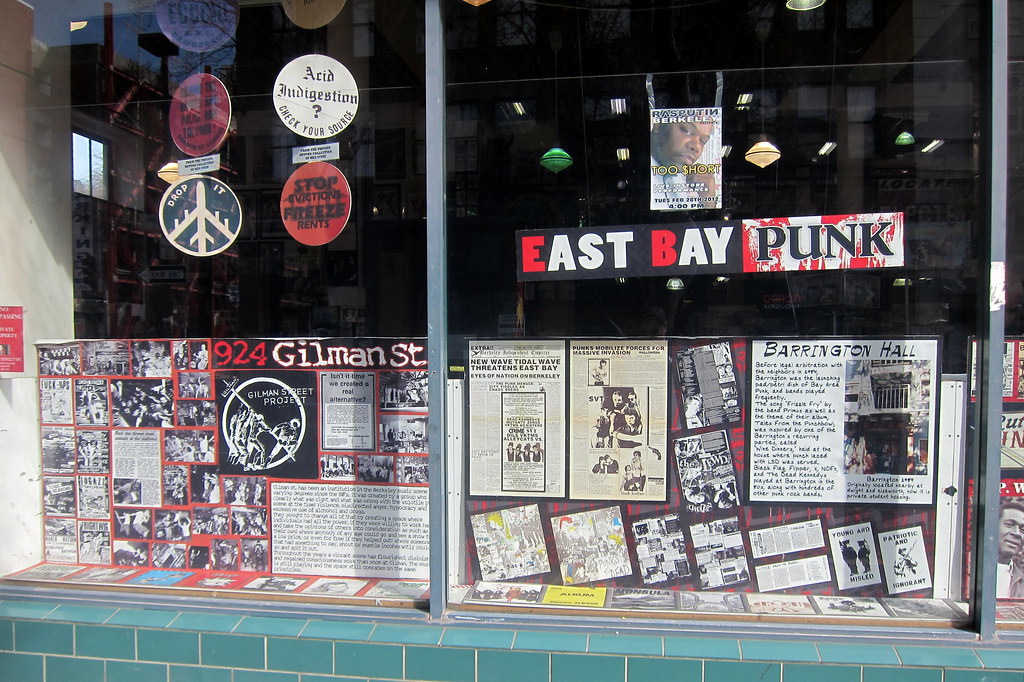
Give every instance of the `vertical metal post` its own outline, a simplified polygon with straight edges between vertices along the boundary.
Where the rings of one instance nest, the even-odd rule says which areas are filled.
[[[978,281],[978,379],[976,409],[974,417],[980,457],[976,480],[978,507],[974,581],[974,624],[982,639],[992,639],[995,634],[995,607],[997,532],[998,527],[1002,398],[1002,370],[1004,338],[1006,209],[1008,57],[1007,28],[1009,20],[1006,0],[979,3],[981,27],[982,90],[980,94],[983,112],[980,148],[982,187],[982,244],[978,256],[988,256],[988,270],[982,260]],[[991,46],[988,56],[984,54],[986,44]]]
[[[446,200],[446,127],[445,58],[443,0],[425,0],[425,91],[427,222],[427,337],[429,368],[429,426],[428,431],[430,498],[430,616],[435,619],[442,618],[447,602],[447,521],[446,505],[447,409],[446,405],[448,364]]]

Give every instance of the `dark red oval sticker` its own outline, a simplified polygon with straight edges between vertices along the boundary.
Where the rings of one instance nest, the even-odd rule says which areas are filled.
[[[311,246],[319,246],[329,243],[341,233],[349,219],[351,207],[351,193],[347,179],[334,165],[323,162],[315,162],[302,165],[290,176],[283,189],[280,205],[282,220],[290,235],[299,242]]]
[[[190,76],[175,90],[170,108],[169,119],[171,136],[176,146],[184,153],[191,156],[200,156],[213,152],[222,144],[228,132],[231,115],[231,103],[229,93],[222,82],[211,74],[199,73]]]

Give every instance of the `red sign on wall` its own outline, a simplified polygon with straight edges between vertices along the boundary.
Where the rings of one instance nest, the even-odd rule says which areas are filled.
[[[0,372],[6,372],[19,373],[24,371],[24,311],[22,307],[8,306],[0,306]]]
[[[311,246],[324,245],[336,238],[346,226],[350,214],[351,196],[349,185],[344,175],[333,165],[323,162],[313,162],[299,167],[290,177],[284,187],[280,204],[282,220],[290,235],[301,243]]]

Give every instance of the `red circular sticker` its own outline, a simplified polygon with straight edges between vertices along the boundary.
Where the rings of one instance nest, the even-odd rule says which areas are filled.
[[[283,189],[280,205],[283,222],[290,235],[299,242],[311,246],[324,245],[336,238],[346,226],[351,211],[351,194],[348,182],[340,170],[331,164],[323,162],[315,162],[302,165],[290,176]]]
[[[170,108],[169,118],[171,135],[176,146],[184,153],[190,156],[201,156],[217,149],[226,138],[231,116],[231,102],[227,89],[220,80],[210,74],[198,73],[188,77],[175,91]]]

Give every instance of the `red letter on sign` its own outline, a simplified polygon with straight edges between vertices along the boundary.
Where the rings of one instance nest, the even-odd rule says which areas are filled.
[[[675,235],[672,231],[666,230],[653,230],[651,233],[651,261],[653,266],[657,267],[671,265],[676,263],[677,255],[674,247],[676,239]]]
[[[545,263],[539,259],[539,247],[544,244],[544,237],[539,235],[522,237],[521,245],[523,262],[522,267],[523,272],[541,272],[545,270]]]

